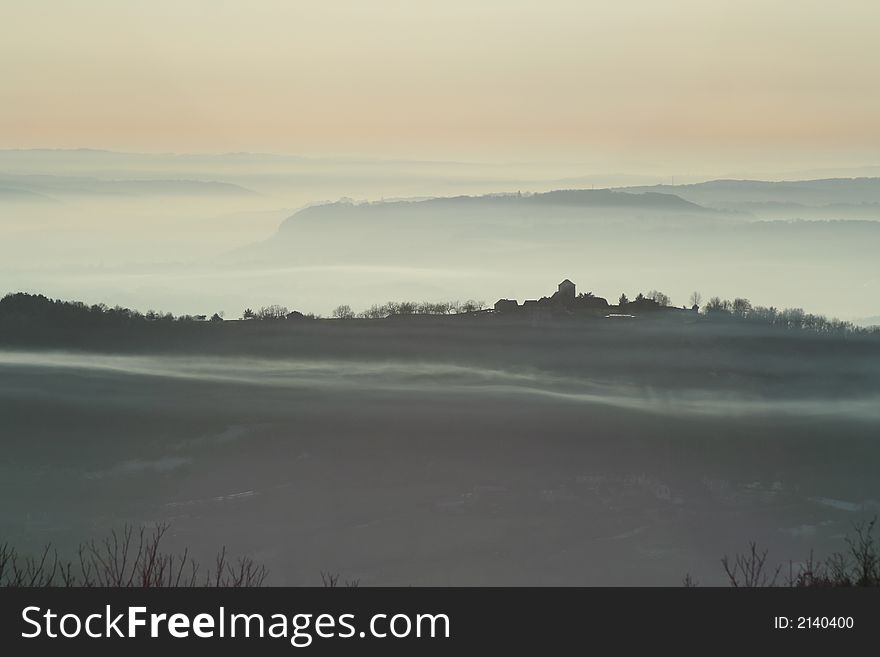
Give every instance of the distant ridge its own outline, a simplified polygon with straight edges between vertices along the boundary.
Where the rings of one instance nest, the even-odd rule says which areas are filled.
[[[257,192],[233,183],[209,180],[179,179],[118,179],[40,174],[0,174],[0,186],[7,190],[14,190],[23,197],[28,194],[50,197],[76,196],[85,194],[102,195],[126,195],[137,196],[148,195],[171,196],[194,195],[255,196]]]
[[[801,206],[809,208],[845,208],[850,207],[863,208],[880,203],[880,177],[858,177],[854,178],[823,178],[811,180],[785,181],[767,181],[743,179],[720,179],[690,184],[625,187],[620,190],[637,193],[654,192],[675,194],[685,199],[705,206],[744,209],[756,208],[761,204],[767,204],[767,209],[786,207],[795,208]]]
[[[62,202],[47,195],[31,191],[14,188],[0,187],[0,202],[11,202],[41,204],[61,204]]]
[[[476,196],[439,197],[426,199],[364,202],[341,201],[313,205],[299,211],[284,222],[295,222],[300,219],[324,216],[357,215],[412,213],[454,210],[506,208],[518,207],[523,209],[545,207],[575,209],[579,207],[603,209],[613,208],[654,210],[663,212],[710,213],[714,211],[670,193],[648,192],[635,193],[610,189],[588,190],[571,189],[529,194],[491,194]]]
[[[685,192],[689,190],[719,190],[754,191],[761,190],[774,192],[779,191],[832,190],[839,191],[843,189],[875,190],[880,189],[880,177],[855,177],[851,178],[824,178],[805,180],[787,180],[771,181],[755,179],[714,179],[701,182],[675,185],[632,186],[617,188],[622,191],[643,193],[653,190],[667,190],[671,193]]]

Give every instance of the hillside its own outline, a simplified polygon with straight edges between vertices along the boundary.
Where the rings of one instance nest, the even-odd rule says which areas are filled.
[[[178,197],[183,196],[254,196],[256,192],[232,183],[207,180],[177,179],[115,179],[75,176],[55,175],[28,175],[5,173],[0,172],[0,186],[16,190],[19,196],[26,195],[49,196],[55,198],[68,199],[132,196]],[[15,196],[8,200],[18,200]]]
[[[477,254],[485,265],[494,254],[524,255],[533,249],[563,246],[575,239],[596,239],[624,230],[700,227],[743,222],[743,216],[713,211],[670,194],[654,193],[630,193],[612,190],[560,190],[538,194],[507,194],[356,203],[345,201],[311,206],[299,211],[282,223],[276,235],[266,242],[245,248],[234,254],[233,259],[256,262],[283,259],[335,261],[343,255],[354,262],[389,258],[441,262],[463,256],[470,258]]]
[[[623,188],[628,192],[641,193],[664,193],[675,194],[691,202],[715,208],[733,210],[753,214],[761,218],[880,219],[880,178],[831,178],[826,179],[791,181],[730,180],[714,180],[700,183],[683,185],[662,185]]]

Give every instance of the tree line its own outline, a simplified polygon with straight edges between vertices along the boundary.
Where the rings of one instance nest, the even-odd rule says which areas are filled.
[[[850,322],[834,318],[830,319],[823,315],[804,312],[803,308],[793,308],[779,309],[775,307],[755,306],[746,298],[736,298],[731,301],[714,296],[705,305],[704,312],[709,319],[718,318],[756,322],[778,327],[811,331],[822,334],[873,333],[880,333],[878,327],[867,329],[859,327]]]
[[[403,301],[399,302],[391,301],[381,304],[375,304],[364,310],[359,312],[354,311],[350,305],[344,304],[338,306],[330,313],[330,318],[346,320],[355,319],[384,319],[392,316],[427,315],[448,315],[463,314],[480,311],[486,308],[485,301],[468,300],[463,302],[459,301],[429,302]],[[311,314],[303,314],[296,311],[290,311],[286,306],[278,305],[268,305],[255,310],[248,308],[243,311],[241,319],[250,320],[274,320],[295,318],[322,319],[321,315]]]
[[[391,301],[384,304],[376,304],[356,314],[349,305],[341,305],[334,309],[331,316],[338,319],[377,319],[400,315],[414,315],[418,314],[431,315],[446,315],[463,314],[482,311],[486,306],[484,301],[468,300],[463,302],[459,301],[432,302],[426,301],[422,302],[408,301],[397,302]]]
[[[12,293],[0,298],[0,331],[7,333],[27,333],[32,327],[121,327],[152,324],[165,325],[223,321],[222,312],[210,316],[185,314],[176,316],[169,312],[150,310],[144,313],[117,305],[112,307],[102,303],[90,305],[77,301],[54,300],[40,294]],[[692,309],[709,320],[745,321],[789,329],[806,330],[821,334],[867,334],[880,335],[880,327],[863,328],[846,321],[806,312],[800,308],[779,309],[773,306],[755,306],[746,298],[723,299],[714,295],[701,307],[702,295],[696,292],[691,295]],[[329,317],[339,320],[364,319],[382,319],[394,316],[467,314],[486,310],[484,301],[468,300],[439,302],[392,301],[382,304],[375,304],[357,313],[348,305],[337,306]],[[243,319],[263,320],[320,319],[320,315],[290,311],[286,306],[274,304],[254,310],[247,308],[242,315]],[[670,305],[670,296],[655,290],[645,294],[640,294],[632,301],[622,294],[618,302],[621,309],[629,307],[639,309],[647,302],[653,307],[665,308]]]
[[[707,319],[749,321],[789,329],[805,330],[823,334],[880,334],[880,327],[864,328],[855,325],[851,322],[818,314],[805,312],[802,308],[789,308],[781,309],[771,306],[753,305],[749,299],[740,296],[731,300],[713,296],[702,306],[702,293],[695,291],[688,297],[693,311],[701,311]],[[618,306],[623,309],[634,305],[638,306],[646,300],[653,302],[660,307],[670,307],[671,297],[661,292],[654,290],[645,294],[638,294],[634,301],[630,301],[625,294],[620,295]]]
[[[42,294],[12,293],[0,298],[0,319],[7,325],[22,321],[44,320],[56,324],[94,324],[123,326],[147,322],[164,323],[185,323],[208,319],[203,315],[183,315],[175,316],[169,312],[149,310],[145,313],[117,305],[112,307],[102,303],[89,305],[79,301],[67,301],[49,298]],[[210,319],[217,321],[223,318],[217,313]]]

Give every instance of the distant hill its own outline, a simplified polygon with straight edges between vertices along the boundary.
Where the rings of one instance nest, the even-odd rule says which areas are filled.
[[[561,242],[591,238],[630,227],[672,228],[678,226],[699,226],[744,221],[745,217],[707,209],[673,195],[660,193],[632,193],[610,190],[561,190],[537,194],[507,194],[356,203],[345,201],[310,206],[297,212],[283,222],[275,236],[265,242],[240,249],[230,256],[234,261],[267,262],[301,262],[345,258],[358,262],[386,259],[444,262],[478,252],[485,263],[494,253],[523,252]],[[293,253],[292,248],[307,250]]]
[[[708,209],[671,193],[649,192],[633,192],[609,189],[589,190],[572,189],[530,194],[490,194],[478,196],[462,196],[409,200],[399,200],[357,204],[348,202],[343,202],[320,205],[305,209],[299,214],[318,211],[322,208],[346,205],[360,212],[367,211],[390,212],[399,211],[413,212],[430,211],[437,207],[463,209],[494,207],[499,208],[550,206],[594,208],[640,208],[653,210],[695,212],[712,212]]]
[[[626,191],[671,193],[689,201],[713,208],[734,210],[751,213],[763,218],[821,218],[826,219],[845,218],[880,219],[880,178],[835,178],[829,179],[794,181],[718,180],[686,185],[664,185],[622,188]]]
[[[28,190],[4,187],[0,187],[0,204],[5,202],[12,203],[41,204],[58,204],[60,201],[47,195]]]
[[[0,188],[13,189],[21,196],[36,195],[63,199],[87,196],[254,196],[256,192],[235,184],[224,182],[181,179],[108,179],[72,176],[4,174],[0,172]]]
[[[473,225],[477,222],[506,225],[530,220],[545,225],[558,221],[569,223],[592,222],[612,218],[616,221],[636,217],[651,217],[671,220],[675,217],[691,219],[696,216],[730,219],[728,215],[702,207],[672,194],[652,192],[634,193],[604,189],[600,190],[563,190],[534,194],[507,194],[445,197],[415,200],[401,200],[366,203],[355,203],[344,201],[311,206],[298,212],[283,223],[278,231],[281,235],[315,221],[353,222],[357,224],[368,221],[389,222],[402,222],[402,228],[419,224],[431,219],[441,219],[445,225],[458,224]]]
[[[734,213],[710,210],[671,194],[655,193],[633,193],[611,190],[561,190],[536,194],[506,194],[355,203],[342,201],[311,206],[297,212],[282,223],[276,235],[268,241],[242,249],[233,254],[233,259],[257,260],[291,260],[290,246],[307,246],[309,253],[297,253],[296,259],[337,257],[346,254],[355,261],[391,256],[408,258],[424,251],[423,257],[432,260],[443,260],[450,255],[450,248],[441,246],[448,242],[457,244],[454,250],[461,253],[482,249],[485,254],[506,250],[513,242],[527,249],[569,238],[578,238],[632,226],[675,227],[744,221]]]
[[[855,258],[864,250],[865,241],[880,236],[873,222],[762,222],[740,212],[715,210],[666,192],[606,190],[561,190],[535,194],[506,194],[355,203],[348,200],[305,207],[282,222],[277,233],[270,240],[240,249],[230,256],[233,261],[301,263],[324,262],[371,262],[380,261],[449,263],[476,259],[484,266],[497,257],[527,257],[586,252],[599,261],[628,255],[649,263],[662,254],[682,253],[692,261],[704,259],[703,253],[713,253],[720,239],[726,253],[739,252],[745,262],[754,257],[785,259],[808,257],[810,264],[842,256],[847,249]]]

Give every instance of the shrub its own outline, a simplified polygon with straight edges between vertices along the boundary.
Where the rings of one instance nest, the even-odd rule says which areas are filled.
[[[231,561],[227,556],[225,547],[218,553],[212,566],[203,571],[199,563],[189,557],[188,549],[177,555],[163,550],[161,543],[170,525],[160,524],[151,530],[143,526],[136,530],[128,524],[120,532],[114,531],[101,541],[92,541],[80,544],[76,561],[65,561],[51,545],[47,545],[38,556],[22,556],[8,544],[0,544],[0,587],[139,587],[144,588],[167,587],[261,587],[268,575],[267,569],[246,556]]]
[[[729,583],[732,587],[749,588],[785,586],[800,588],[805,587],[880,587],[880,539],[873,537],[877,522],[875,518],[869,521],[855,524],[853,534],[845,539],[847,551],[834,553],[824,560],[817,560],[812,552],[805,561],[799,564],[789,560],[787,574],[783,577],[784,569],[782,565],[770,566],[767,561],[768,550],[759,550],[755,542],[751,542],[747,551],[731,558],[725,555],[721,562]],[[684,586],[691,587],[696,585],[691,575],[687,574],[683,581]]]

